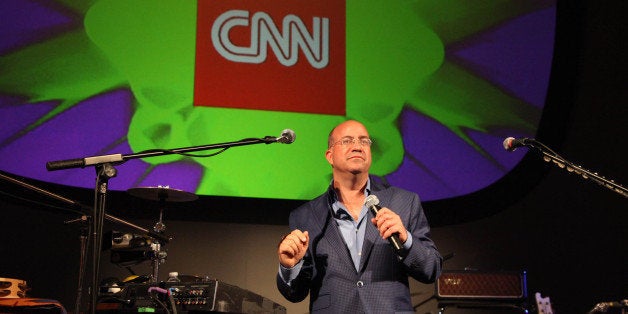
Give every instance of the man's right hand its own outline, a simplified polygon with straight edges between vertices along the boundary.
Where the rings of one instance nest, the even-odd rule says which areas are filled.
[[[278,247],[278,252],[279,262],[283,267],[290,268],[294,267],[304,256],[308,248],[309,242],[309,235],[307,230],[303,232],[297,229],[295,229],[281,240]]]

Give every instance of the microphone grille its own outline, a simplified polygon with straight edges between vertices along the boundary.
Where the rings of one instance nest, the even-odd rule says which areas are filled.
[[[516,139],[512,137],[507,137],[503,142],[503,146],[505,150],[510,151],[514,150],[513,143],[513,141]]]
[[[371,207],[377,205],[379,205],[379,200],[377,196],[372,194],[368,196],[367,196],[365,200],[365,204],[367,207]]]
[[[290,129],[286,129],[282,131],[279,141],[285,144],[290,144],[294,142],[296,138],[296,135],[294,131]]]

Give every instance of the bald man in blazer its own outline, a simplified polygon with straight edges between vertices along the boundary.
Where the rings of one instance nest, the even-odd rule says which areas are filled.
[[[441,273],[442,258],[430,236],[430,229],[417,194],[387,184],[379,178],[368,173],[371,163],[371,140],[364,125],[354,120],[348,120],[335,127],[329,134],[326,157],[332,168],[333,180],[324,194],[292,211],[289,220],[291,232],[282,239],[278,246],[279,270],[277,277],[277,287],[284,297],[291,302],[299,302],[310,296],[310,313],[414,313],[409,290],[409,276],[423,283],[433,283]],[[368,195],[376,195],[380,202],[381,209],[374,215],[364,203]],[[395,234],[403,246],[400,250],[394,250],[388,239]]]

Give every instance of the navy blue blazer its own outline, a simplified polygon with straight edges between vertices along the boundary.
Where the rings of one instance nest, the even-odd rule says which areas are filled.
[[[376,228],[370,221],[373,214],[369,212],[359,271],[356,271],[349,252],[338,227],[331,215],[330,196],[331,190],[290,212],[289,225],[291,230],[297,229],[309,232],[310,242],[300,274],[288,285],[277,275],[277,286],[282,295],[291,302],[300,302],[310,295],[310,313],[414,313],[409,290],[408,275],[423,283],[432,283],[439,277],[442,267],[442,258],[430,237],[430,229],[417,194],[384,184],[379,177],[371,176],[371,193],[379,198],[380,206],[389,208],[399,215],[405,227],[413,238],[412,246],[401,261],[388,241],[381,238]]]

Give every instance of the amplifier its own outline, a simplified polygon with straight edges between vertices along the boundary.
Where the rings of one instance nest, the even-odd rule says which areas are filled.
[[[169,304],[169,298],[162,294],[149,292],[149,288],[157,286],[171,291],[172,296],[178,312],[185,313],[200,313],[204,312],[213,313],[217,312],[234,313],[253,313],[286,314],[286,308],[264,297],[247,290],[215,280],[205,280],[198,282],[163,282],[159,284],[136,283],[125,285],[120,292],[101,300],[97,307],[100,313],[122,313],[164,309],[161,304]]]
[[[527,298],[527,294],[526,273],[505,271],[495,272],[484,272],[476,271],[461,270],[457,271],[443,271],[435,284],[437,298],[443,300],[510,300],[519,300]]]

